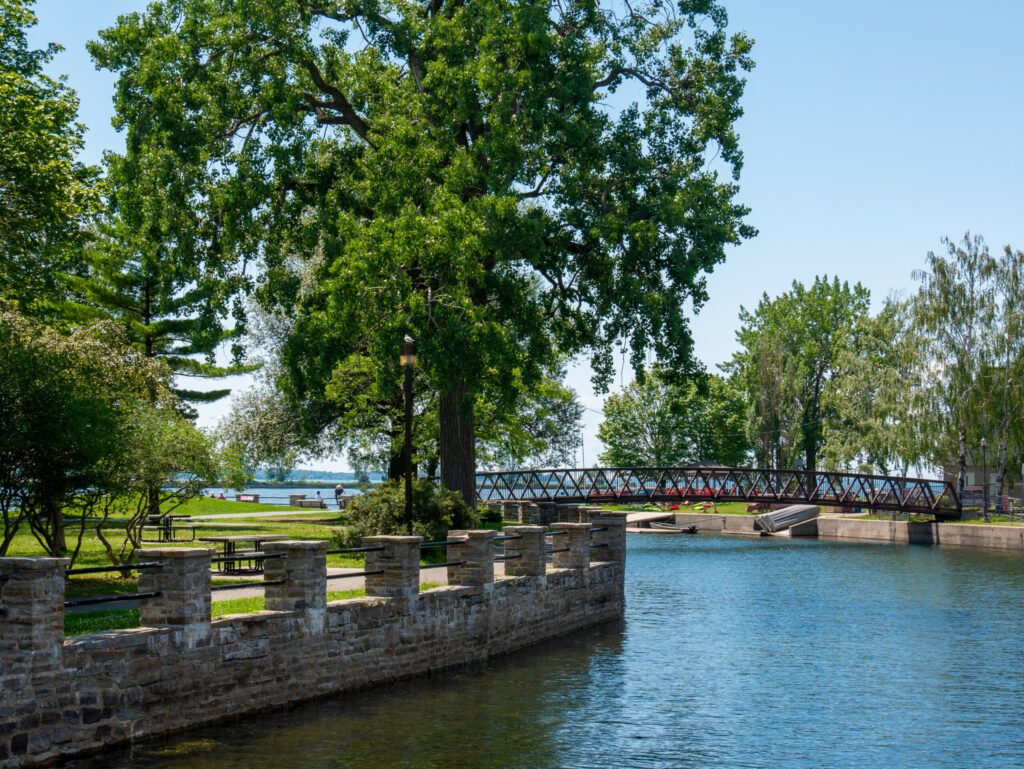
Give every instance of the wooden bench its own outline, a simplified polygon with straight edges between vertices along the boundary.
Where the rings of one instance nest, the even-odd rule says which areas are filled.
[[[303,508],[326,509],[327,505],[326,500],[320,499],[301,499],[297,501],[297,507]]]

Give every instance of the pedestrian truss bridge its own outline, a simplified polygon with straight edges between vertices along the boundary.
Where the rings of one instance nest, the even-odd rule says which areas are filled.
[[[823,471],[750,469],[714,466],[683,468],[575,468],[482,472],[476,475],[478,497],[482,502],[517,501],[587,504],[660,502],[673,503],[710,501],[778,504],[801,503],[878,511],[892,511],[911,514],[931,514],[942,520],[961,517],[961,502],[952,483],[947,481]]]

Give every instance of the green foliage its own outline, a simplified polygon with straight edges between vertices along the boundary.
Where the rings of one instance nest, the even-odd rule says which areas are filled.
[[[25,31],[36,23],[31,0],[0,0],[0,299],[17,302],[34,315],[53,313],[61,288],[60,278],[76,266],[84,235],[83,225],[98,205],[94,185],[95,170],[77,162],[76,157],[83,146],[84,127],[76,121],[79,100],[63,80],[43,75],[43,68],[61,48],[55,44],[41,50],[29,49]]]
[[[714,375],[700,381],[674,382],[667,379],[659,369],[628,385],[623,393],[610,396],[603,405],[605,418],[598,428],[598,437],[607,447],[600,460],[607,465],[628,467],[647,466],[683,466],[705,460],[729,466],[742,465],[747,458],[749,447],[745,434],[746,406],[741,394],[730,380]]]
[[[825,390],[830,380],[840,373],[840,360],[859,329],[858,321],[868,314],[870,294],[860,283],[853,286],[825,276],[817,278],[809,288],[794,280],[791,291],[772,299],[765,294],[753,312],[741,307],[740,318],[742,325],[736,336],[741,348],[724,368],[736,375],[751,407],[748,432],[760,466],[791,467],[800,453],[807,469],[816,470],[828,423],[834,416],[834,409],[825,397]]]
[[[404,509],[405,497],[403,483],[395,481],[382,484],[372,491],[354,498],[347,509],[349,517],[348,525],[338,533],[338,540],[341,547],[361,547],[363,537],[378,535],[402,535],[407,534]],[[463,502],[457,494],[442,489],[428,479],[414,479],[413,490],[413,534],[424,537],[427,541],[445,540],[448,530],[472,528],[475,524],[475,514]]]
[[[49,555],[76,557],[89,516],[123,516],[125,507],[138,506],[143,489],[163,488],[163,502],[194,496],[217,471],[210,441],[180,416],[169,389],[170,373],[164,365],[140,354],[128,345],[119,326],[110,322],[80,326],[64,336],[12,312],[0,313],[0,494],[4,526],[3,553],[20,524],[25,522]],[[129,529],[130,546],[116,553],[114,547],[107,547],[112,561],[128,557],[138,539],[142,511],[136,507]],[[77,542],[69,547],[65,534],[67,516],[77,517]]]
[[[459,469],[458,487],[473,479],[473,405],[481,394],[505,408],[560,356],[592,351],[598,387],[609,385],[615,345],[628,346],[637,369],[651,347],[680,373],[694,368],[686,308],[706,301],[704,275],[724,258],[724,247],[754,234],[736,197],[742,158],[735,129],[752,42],[744,35],[728,35],[725,10],[714,2],[673,3],[651,0],[605,12],[586,2],[523,3],[512,0],[415,3],[337,0],[314,4],[260,0],[168,0],[122,18],[90,48],[99,66],[117,72],[117,121],[127,129],[128,160],[183,243],[217,271],[259,260],[262,304],[292,316],[284,358],[289,385],[296,400],[322,401],[335,373],[362,357],[380,395],[364,408],[393,404],[401,381],[397,350],[406,333],[418,340],[424,388],[440,394],[441,476]],[[630,105],[615,114],[605,103],[628,90]]]
[[[927,420],[921,394],[927,378],[924,364],[923,341],[913,325],[908,303],[888,300],[877,316],[860,316],[850,342],[840,353],[837,369],[842,373],[829,379],[824,396],[834,417],[826,423],[824,453],[827,466],[869,473],[908,475],[911,466],[918,465],[925,450],[923,427]]]
[[[944,238],[945,256],[929,252],[926,269],[915,273],[921,285],[910,301],[914,323],[922,344],[924,419],[921,427],[926,436],[925,459],[936,465],[946,465],[954,456],[959,458],[958,481],[961,490],[965,483],[968,451],[976,456],[982,437],[992,444],[999,488],[1004,487],[1009,465],[1017,466],[1024,456],[1024,430],[1018,417],[1024,404],[1024,263],[1024,253],[1006,246],[999,258],[991,254],[982,237],[966,234],[960,243]]]

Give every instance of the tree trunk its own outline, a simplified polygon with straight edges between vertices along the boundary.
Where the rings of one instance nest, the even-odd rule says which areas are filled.
[[[65,557],[67,549],[63,513],[61,506],[56,500],[46,499],[43,504],[43,508],[50,532],[50,556],[55,557]]]
[[[401,481],[404,473],[404,450],[400,450],[391,452],[388,459],[387,478],[390,481]]]
[[[465,382],[460,380],[440,396],[440,452],[441,483],[446,489],[457,492],[472,509],[476,506],[474,415],[472,399],[467,396]]]
[[[160,501],[160,489],[156,486],[150,486],[147,490],[148,499],[147,510],[147,515],[157,517],[161,516]]]

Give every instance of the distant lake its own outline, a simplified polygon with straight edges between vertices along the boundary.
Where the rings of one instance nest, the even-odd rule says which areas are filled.
[[[219,497],[222,493],[226,499],[233,500],[239,494],[258,494],[260,504],[275,505],[288,505],[289,496],[295,494],[305,494],[307,499],[315,499],[318,493],[328,502],[330,506],[334,508],[334,487],[336,483],[313,484],[289,483],[284,485],[267,486],[257,485],[248,486],[242,491],[220,487],[208,487],[203,490],[203,496],[210,496]],[[352,482],[346,483],[342,482],[346,495],[352,496],[361,494],[360,489]]]

